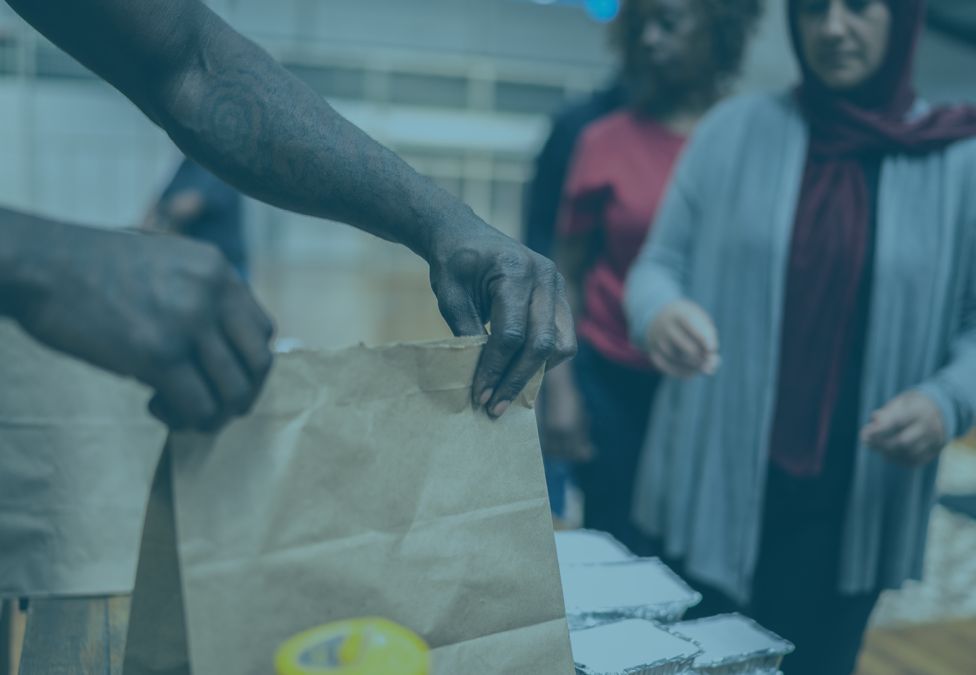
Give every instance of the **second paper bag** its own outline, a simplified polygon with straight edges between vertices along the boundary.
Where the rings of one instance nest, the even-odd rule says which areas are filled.
[[[573,669],[531,394],[523,395],[502,419],[493,422],[470,405],[470,386],[482,343],[468,340],[371,349],[363,347],[328,353],[296,353],[280,356],[255,411],[214,437],[184,435],[171,438],[172,488],[179,576],[185,617],[189,665],[194,675],[272,675],[274,649],[291,635],[322,623],[358,616],[383,616],[416,631],[432,646],[434,675],[568,675]],[[159,617],[133,615],[135,635],[139,624]],[[153,579],[138,579],[137,594]],[[152,564],[140,566],[140,575],[152,573]]]

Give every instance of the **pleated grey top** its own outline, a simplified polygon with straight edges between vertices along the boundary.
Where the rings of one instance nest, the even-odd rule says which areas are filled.
[[[808,143],[807,127],[790,94],[741,96],[721,104],[701,122],[678,164],[669,191],[627,284],[626,303],[634,343],[641,344],[651,322],[667,304],[685,297],[703,306],[717,323],[723,364],[716,376],[664,381],[655,402],[637,478],[634,518],[646,533],[663,537],[668,555],[684,558],[688,573],[746,602],[758,554],[780,344],[780,328],[792,228]],[[916,387],[936,401],[951,436],[963,434],[973,422],[976,405],[976,142],[966,141],[924,156],[890,156],[883,160],[879,184],[875,262],[860,409],[861,421],[903,391]],[[899,586],[906,578],[920,578],[937,464],[911,470],[891,463],[870,448],[858,447],[843,540],[841,590],[851,593]]]

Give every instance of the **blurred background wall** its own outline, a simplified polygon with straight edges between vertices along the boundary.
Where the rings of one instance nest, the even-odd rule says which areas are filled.
[[[213,9],[266,48],[352,120],[471,205],[485,219],[514,237],[520,232],[523,186],[531,175],[531,162],[547,132],[549,115],[567,101],[608,80],[615,64],[607,45],[605,20],[614,14],[616,0],[568,0],[564,2],[521,0],[212,0]],[[0,203],[100,226],[117,227],[136,224],[173,170],[179,155],[169,140],[121,96],[25,26],[6,6],[0,3]],[[278,319],[280,334],[317,347],[429,338],[447,334],[428,291],[425,265],[406,251],[344,227],[293,215],[251,201],[246,212],[256,291]],[[937,100],[976,98],[976,52],[961,42],[929,31],[919,61],[919,84],[926,95]],[[752,47],[740,90],[779,89],[788,85],[795,75],[785,35],[782,0],[768,0],[768,14]]]

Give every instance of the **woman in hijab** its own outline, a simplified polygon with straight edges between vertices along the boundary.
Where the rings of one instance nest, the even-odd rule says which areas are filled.
[[[629,521],[635,471],[644,437],[650,405],[659,377],[644,354],[630,343],[623,305],[624,283],[629,268],[639,252],[667,186],[672,169],[690,131],[710,107],[730,90],[744,57],[747,40],[761,12],[761,0],[626,0],[613,27],[613,40],[622,58],[624,106],[588,124],[577,143],[563,190],[554,259],[566,279],[568,295],[575,306],[580,350],[573,362],[548,373],[542,413],[545,451],[578,460],[575,475],[584,494],[583,526],[606,531],[636,550],[641,539]]]
[[[653,409],[636,488],[634,520],[713,600],[712,609],[738,607],[797,645],[784,667],[791,674],[843,675],[854,670],[865,626],[880,592],[920,576],[938,458],[942,447],[972,426],[976,404],[976,147],[976,111],[963,107],[931,108],[916,97],[911,80],[914,51],[924,16],[924,0],[789,0],[790,29],[803,80],[785,95],[739,97],[720,106],[700,124],[677,169],[652,233],[628,279],[626,302],[633,340],[645,348],[656,367],[668,374]]]

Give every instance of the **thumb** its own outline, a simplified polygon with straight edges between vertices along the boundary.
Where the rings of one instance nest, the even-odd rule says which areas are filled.
[[[910,416],[906,414],[903,398],[899,396],[893,399],[874,412],[864,430],[865,436],[872,440],[881,440],[892,436],[899,432],[911,421]]]
[[[718,353],[718,338],[717,331],[713,322],[706,312],[696,304],[687,301],[680,309],[677,315],[678,322],[684,330],[695,342],[704,355]]]
[[[437,299],[439,311],[454,335],[458,337],[465,336],[476,336],[486,334],[484,324],[472,299],[462,286],[453,281],[449,281],[431,285]]]
[[[719,345],[717,330],[713,322],[707,313],[697,306],[689,314],[688,321],[701,338],[708,351],[714,353],[718,351]]]

